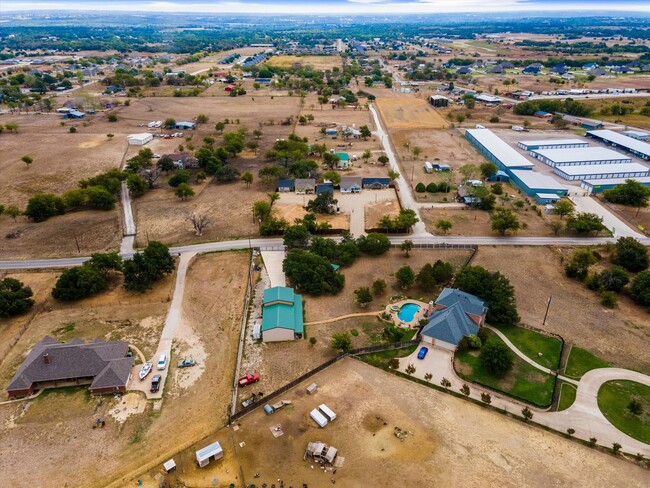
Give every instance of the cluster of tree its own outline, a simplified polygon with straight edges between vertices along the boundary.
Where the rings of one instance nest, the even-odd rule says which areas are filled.
[[[61,274],[52,291],[52,296],[56,299],[62,301],[72,301],[81,299],[103,291],[107,288],[110,273],[121,272],[124,276],[124,286],[126,290],[144,292],[151,288],[153,284],[174,270],[174,261],[167,246],[157,241],[151,241],[142,253],[135,253],[132,259],[123,261],[118,253],[94,254],[82,266],[68,269]]]
[[[592,213],[579,213],[570,216],[566,225],[567,229],[576,233],[581,234],[597,233],[606,229],[602,222],[603,222],[602,217]]]
[[[0,318],[7,318],[24,313],[30,309],[34,304],[34,300],[32,299],[33,293],[30,287],[26,286],[20,281],[14,278],[5,278],[0,281]]]
[[[423,266],[417,274],[414,271],[410,266],[406,265],[402,266],[395,274],[398,286],[403,289],[407,289],[416,283],[424,292],[433,292],[439,286],[448,283],[453,276],[453,267],[450,263],[437,260],[433,265],[428,263]]]
[[[491,272],[479,266],[467,266],[460,271],[456,276],[455,285],[458,289],[474,295],[484,300],[488,306],[487,321],[493,324],[506,326],[515,325],[519,322],[520,318],[517,311],[514,294],[514,289],[507,278],[499,272]]]
[[[564,100],[551,99],[553,100],[532,100],[523,102],[516,104],[513,108],[514,113],[518,115],[532,115],[539,110],[551,113],[563,113],[576,116],[583,117],[589,116],[592,111],[591,107],[583,103],[568,98]]]
[[[307,142],[307,138],[301,138],[293,133],[288,136],[287,140],[283,139],[277,140],[269,151],[265,155],[266,158],[272,161],[278,162],[287,168],[290,163],[306,159],[309,149]]]
[[[432,193],[448,193],[451,189],[451,185],[447,182],[441,182],[437,184],[433,182],[430,183],[425,186],[424,183],[420,182],[415,186],[415,191],[421,193],[427,192]]]
[[[254,218],[258,219],[260,226],[260,234],[265,236],[272,235],[280,235],[288,225],[287,220],[280,218],[276,218],[273,212],[273,203],[279,199],[279,193],[273,192],[268,194],[269,198],[269,201],[263,200],[259,200],[253,203],[252,209]]]
[[[419,220],[416,215],[416,211],[409,209],[400,209],[399,215],[393,218],[385,214],[379,221],[378,228],[383,231],[388,232],[404,233],[409,231]]]
[[[610,190],[605,190],[603,193],[604,198],[611,203],[626,205],[639,208],[648,206],[650,199],[650,187],[644,186],[639,182],[635,180],[628,179],[625,183],[618,185]]]
[[[492,230],[497,232],[503,236],[509,231],[515,232],[520,229],[521,225],[516,214],[511,210],[504,207],[498,207],[491,212],[490,217],[490,221]]]
[[[336,212],[338,200],[333,198],[333,192],[329,191],[326,191],[319,194],[313,199],[308,202],[306,206],[306,211],[320,214],[333,214]]]
[[[295,287],[302,292],[316,296],[324,294],[335,294],[339,292],[343,289],[345,281],[344,276],[336,271],[328,259],[313,252],[303,249],[294,248],[288,251],[287,255],[283,263],[283,270],[286,276]]]

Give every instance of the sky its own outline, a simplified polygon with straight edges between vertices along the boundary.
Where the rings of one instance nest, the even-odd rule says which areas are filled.
[[[329,15],[366,14],[380,15],[385,14],[428,14],[439,13],[484,12],[551,11],[557,12],[570,11],[581,11],[586,14],[595,11],[646,12],[650,13],[650,1],[628,0],[613,1],[609,0],[310,0],[129,0],[0,0],[2,4],[1,11],[50,10],[98,11],[138,11],[188,13],[201,12],[207,13],[296,14],[325,14]]]

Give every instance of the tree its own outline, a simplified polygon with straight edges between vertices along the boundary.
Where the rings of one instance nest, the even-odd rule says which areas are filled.
[[[242,182],[243,180],[246,184],[246,185],[248,189],[253,182],[253,177],[252,173],[248,172],[246,172],[241,176]]]
[[[409,364],[405,370],[406,373],[410,375],[414,374],[416,371],[416,369],[414,365],[413,364]]]
[[[331,340],[332,348],[338,351],[342,352],[346,352],[350,350],[352,346],[351,339],[347,332],[342,332],[340,333],[333,334]]]
[[[404,252],[407,259],[410,255],[410,251],[413,249],[414,245],[412,241],[410,240],[405,240],[400,246],[400,250]]]
[[[487,405],[490,405],[491,403],[491,395],[488,393],[481,393],[481,401]]]
[[[604,191],[603,195],[605,199],[612,203],[631,206],[639,208],[648,206],[650,199],[650,188],[635,180],[629,179],[623,184],[618,185],[613,189]]]
[[[449,230],[453,227],[453,223],[451,221],[443,219],[438,219],[435,224],[436,229],[440,230],[441,231],[445,234],[447,234]]]
[[[515,325],[519,322],[520,318],[517,312],[514,295],[514,289],[507,278],[498,272],[491,272],[479,266],[465,266],[456,276],[455,285],[458,289],[477,296],[489,304],[486,318],[489,323],[507,326],[510,325]]]
[[[372,292],[374,296],[379,296],[384,294],[387,286],[386,282],[382,279],[377,279],[379,280],[375,280],[372,284]]]
[[[173,129],[176,127],[176,123],[175,119],[170,117],[170,118],[165,119],[165,120],[162,126],[168,129]]]
[[[369,162],[368,161],[372,156],[371,150],[367,149],[362,153],[362,156],[361,156],[365,163]]]
[[[476,179],[480,174],[480,168],[472,164],[465,164],[458,169],[463,176],[464,181]]]
[[[356,297],[355,300],[361,307],[366,307],[369,302],[373,301],[373,297],[368,287],[361,287],[354,291]]]
[[[504,207],[500,207],[495,209],[490,216],[492,230],[499,232],[503,237],[509,229],[515,233],[520,227],[520,223],[516,215],[511,210]]]
[[[641,402],[635,399],[632,399],[627,406],[627,410],[629,410],[633,415],[640,416],[643,412],[643,406]]]
[[[451,387],[452,384],[451,383],[447,378],[443,377],[440,384],[445,388],[447,389],[447,388]]]
[[[566,215],[571,216],[574,211],[574,206],[570,201],[566,199],[562,199],[555,203],[553,206],[554,213],[560,216],[562,220]]]
[[[225,128],[225,123],[222,121],[215,123],[215,130],[219,132],[223,132]]]
[[[204,124],[208,122],[209,121],[209,117],[207,115],[203,114],[199,114],[196,118],[197,123]]]
[[[459,126],[464,122],[466,118],[465,114],[461,113],[457,113],[456,115],[456,119],[459,125]]]
[[[650,306],[650,270],[639,272],[634,279],[630,287],[630,295],[635,302],[643,306]]]
[[[203,213],[198,212],[194,212],[190,214],[185,218],[193,225],[194,231],[196,236],[203,236],[203,230],[213,222],[208,215]]]
[[[597,215],[592,213],[579,213],[570,218],[567,223],[567,228],[568,228],[578,233],[585,233],[598,232],[603,230],[606,228],[602,223],[603,219]]]
[[[179,170],[176,174],[169,179],[168,184],[174,188],[178,187],[181,183],[188,183],[191,177],[191,173],[187,170],[183,169],[184,170]]]
[[[0,318],[7,318],[27,312],[34,304],[34,300],[32,299],[33,293],[30,287],[25,286],[22,282],[14,278],[5,278],[0,281]]]
[[[91,255],[91,259],[85,262],[83,266],[91,266],[98,270],[105,278],[112,271],[116,271],[121,272],[123,268],[123,261],[120,255],[116,251],[111,253],[96,253]]]
[[[465,103],[466,108],[471,110],[471,109],[475,108],[476,99],[475,99],[474,95],[470,94],[465,94],[463,97],[464,105]]]
[[[521,413],[525,420],[528,421],[532,419],[534,414],[533,413],[530,409],[530,408],[526,406],[527,407],[522,408]]]
[[[301,249],[293,249],[288,252],[283,264],[283,270],[286,276],[293,285],[298,289],[308,294],[316,296],[323,294],[336,294],[342,290],[345,282],[344,276],[333,269],[329,260],[312,252]]]
[[[498,377],[502,377],[512,369],[514,361],[514,357],[508,346],[503,342],[495,340],[489,340],[481,349],[479,355],[479,360],[482,366],[491,374]]]
[[[336,154],[334,154],[327,152],[323,154],[323,163],[330,169],[336,167],[340,160],[340,157]]]
[[[173,271],[175,267],[174,260],[170,254],[168,246],[156,241],[151,241],[142,253],[135,253],[132,259],[124,262],[124,287],[130,291],[138,291],[143,292],[150,288],[154,283]]]
[[[106,289],[107,283],[105,276],[97,267],[86,265],[82,266],[65,270],[58,279],[51,293],[54,298],[60,301],[72,301],[81,299],[90,296]]]
[[[378,233],[370,233],[357,239],[357,243],[360,251],[373,256],[377,256],[383,254],[389,250],[391,246],[390,241],[386,235]]]
[[[32,158],[29,156],[26,155],[21,158],[21,161],[25,163],[28,169],[30,166],[33,162],[33,158]]]
[[[618,454],[620,451],[620,450],[622,447],[620,443],[615,442],[615,443],[612,444],[612,450],[614,454]]]
[[[21,212],[17,207],[13,205],[10,205],[5,208],[3,213],[13,218],[13,219],[15,223],[17,216],[21,215]]]
[[[583,280],[587,275],[589,266],[599,261],[591,249],[577,249],[573,254],[570,262],[565,267],[565,273],[567,277]]]
[[[100,210],[111,210],[115,207],[116,197],[103,187],[101,186],[92,186],[85,189],[86,197],[86,203],[90,208]]]
[[[306,209],[308,212],[312,212],[320,214],[334,214],[336,211],[336,207],[338,200],[333,198],[333,193],[330,191],[326,191],[317,195],[316,198],[308,202]]]
[[[432,264],[426,263],[420,270],[417,275],[416,280],[419,287],[428,292],[434,291],[438,283],[434,277],[433,268]]]
[[[426,191],[426,187],[423,182],[419,182],[415,187],[415,191],[419,193],[423,193]]]
[[[367,125],[363,125],[359,127],[360,134],[363,139],[366,140],[369,136],[370,138],[372,134],[368,126]]]
[[[179,198],[184,201],[188,198],[189,198],[195,195],[195,193],[191,186],[187,183],[180,183],[175,191],[175,195]]]
[[[470,387],[465,382],[460,389],[461,393],[466,396],[469,396],[471,391],[470,392]]]
[[[395,276],[397,280],[398,285],[403,289],[407,289],[414,284],[415,280],[415,274],[410,266],[406,265],[400,268],[396,273]]]
[[[259,200],[254,203],[252,209],[254,217],[258,219],[259,223],[261,223],[267,219],[271,214],[272,208],[270,203],[264,200]]]
[[[330,181],[333,185],[338,185],[340,182],[341,178],[340,174],[337,171],[331,170],[327,171],[323,174],[323,179],[326,180]]]
[[[416,146],[411,149],[411,150],[413,157],[417,160],[422,152],[422,149],[418,146]]]
[[[378,162],[384,166],[388,165],[389,159],[386,155],[382,155],[378,157]]]
[[[635,239],[631,237],[622,237],[617,240],[615,249],[612,255],[612,261],[626,269],[633,272],[643,271],[649,267],[650,260],[648,250],[645,246]]]
[[[127,178],[127,187],[130,193],[136,196],[141,195],[145,193],[149,187],[148,183],[145,179],[140,176],[136,174],[129,174]]]
[[[482,163],[479,168],[482,175],[485,179],[486,179],[497,174],[498,168],[495,164],[490,162],[485,162],[487,163]]]
[[[389,170],[388,172],[388,176],[391,181],[393,181],[399,178],[400,177],[400,173],[398,172],[393,170]]]
[[[629,281],[629,276],[625,269],[619,266],[614,266],[613,268],[605,270],[594,276],[594,284],[596,289],[620,293]]]
[[[293,225],[286,228],[283,235],[283,243],[288,249],[292,249],[296,248],[305,249],[309,247],[310,239],[311,236],[307,228],[303,225]]]
[[[65,205],[62,198],[52,194],[37,194],[29,199],[25,213],[26,216],[35,222],[42,222],[56,215],[61,215],[65,213]]]

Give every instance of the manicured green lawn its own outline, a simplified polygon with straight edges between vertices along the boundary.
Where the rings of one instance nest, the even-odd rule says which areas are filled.
[[[418,345],[415,345],[404,348],[378,352],[360,355],[359,359],[373,366],[384,368],[386,368],[389,359],[406,357],[412,354],[419,346]]]
[[[560,386],[561,390],[560,398],[558,406],[557,411],[561,411],[566,409],[570,407],[574,403],[576,396],[577,390],[575,386],[569,383],[562,382]]]
[[[553,370],[558,367],[561,349],[561,343],[558,339],[541,334],[532,330],[515,326],[506,327],[502,326],[495,327],[502,332],[518,349],[531,359],[542,366],[546,367]],[[542,353],[541,357],[538,353]]]
[[[620,430],[630,436],[642,442],[650,444],[650,387],[633,381],[610,381],[603,384],[598,393],[598,406],[605,417]],[[632,400],[637,400],[642,404],[643,412],[639,415],[633,414],[626,408]]]
[[[512,396],[542,407],[548,406],[552,400],[554,377],[535,368],[515,355],[513,369],[502,378],[497,378],[483,368],[478,358],[478,350],[469,350],[455,354],[456,372],[464,379],[506,392]],[[489,340],[503,342],[498,336],[492,334]]]
[[[607,362],[597,357],[585,350],[574,346],[571,350],[569,355],[565,369],[565,375],[572,378],[579,379],[587,372],[591,370],[611,366]]]

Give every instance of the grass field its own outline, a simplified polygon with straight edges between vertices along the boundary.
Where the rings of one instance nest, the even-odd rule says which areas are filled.
[[[520,350],[531,359],[541,365],[550,369],[556,369],[559,362],[561,347],[561,343],[558,339],[541,334],[533,330],[514,326],[511,327],[499,326],[498,329]]]
[[[598,406],[605,417],[620,430],[632,437],[645,443],[650,443],[650,387],[631,381],[609,381],[602,385],[598,393]],[[641,403],[643,411],[640,415],[635,415],[630,412],[627,407],[632,400],[636,400]]]
[[[415,98],[397,97],[377,97],[376,102],[384,122],[389,129],[437,129],[446,128],[449,124],[439,113],[424,100]]]
[[[569,383],[562,382],[559,387],[561,388],[559,404],[558,403],[557,411],[565,410],[571,406],[574,402],[576,397],[577,390],[575,386]]]
[[[572,347],[565,368],[565,375],[572,378],[579,379],[587,372],[594,369],[607,367],[611,365],[608,362],[598,358],[588,351],[578,347]]]
[[[492,388],[506,392],[512,396],[539,406],[547,406],[551,402],[553,391],[554,378],[550,375],[543,373],[519,358],[515,356],[512,370],[501,378],[496,377],[487,371],[479,361],[478,356],[479,352],[475,350],[469,350],[455,354],[455,367],[458,374],[461,378],[481,384]],[[493,334],[488,341],[502,342],[500,338]]]

